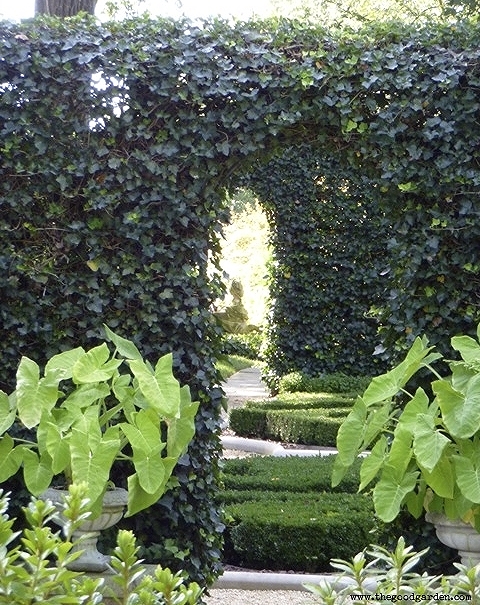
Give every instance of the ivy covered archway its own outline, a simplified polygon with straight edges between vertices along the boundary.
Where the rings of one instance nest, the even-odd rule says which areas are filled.
[[[257,161],[265,161],[289,145],[303,143],[341,161],[341,166],[368,179],[378,196],[371,201],[388,211],[393,232],[389,245],[392,252],[391,283],[385,302],[385,345],[393,350],[424,330],[440,343],[455,331],[471,331],[478,319],[480,140],[479,117],[480,75],[478,26],[461,25],[420,30],[390,26],[346,36],[284,21],[233,25],[219,21],[204,23],[139,20],[101,25],[79,19],[0,25],[0,122],[1,144],[0,189],[2,250],[0,254],[2,386],[7,392],[20,354],[39,360],[62,348],[99,340],[102,322],[131,338],[151,357],[173,349],[178,378],[189,383],[203,404],[197,418],[197,437],[177,470],[179,486],[137,522],[137,533],[154,557],[175,565],[175,551],[186,558],[178,564],[200,581],[210,582],[218,572],[222,524],[215,502],[220,402],[213,363],[219,336],[209,308],[222,289],[219,275],[211,277],[207,270],[208,254],[218,255],[218,230],[227,213],[222,192]]]

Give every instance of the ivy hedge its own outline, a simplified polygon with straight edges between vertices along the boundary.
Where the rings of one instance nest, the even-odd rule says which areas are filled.
[[[219,348],[219,333],[210,313],[211,302],[223,294],[220,271],[208,271],[209,259],[218,268],[219,234],[228,214],[222,190],[233,187],[258,159],[266,160],[285,148],[302,143],[338,159],[344,183],[366,179],[369,189],[364,211],[378,217],[376,203],[381,204],[389,223],[388,286],[380,297],[384,346],[388,355],[422,331],[441,344],[453,333],[473,330],[478,321],[479,242],[478,199],[480,180],[479,144],[480,32],[478,26],[463,24],[416,29],[392,24],[349,35],[286,21],[240,23],[137,20],[102,25],[83,17],[64,20],[39,20],[20,24],[0,23],[0,189],[1,387],[10,392],[19,355],[28,355],[40,363],[51,354],[78,344],[89,346],[100,339],[102,322],[133,340],[152,357],[173,349],[177,374],[201,400],[196,439],[176,471],[180,485],[136,524],[149,527],[144,546],[172,566],[183,565],[194,579],[209,583],[219,571],[222,524],[216,501],[220,398],[214,388],[218,380],[213,361]],[[309,329],[303,329],[297,313],[292,310],[294,352],[282,334],[276,341],[285,367],[298,357],[302,367],[317,355],[324,364],[328,348],[311,341]],[[285,234],[277,240],[293,247],[306,242],[305,256],[316,262],[319,250],[300,237],[299,226],[294,220],[291,242]],[[285,270],[296,271],[279,250],[278,292],[287,292]],[[302,204],[289,214],[285,195],[276,214],[295,218]],[[359,341],[357,313],[351,330],[335,329]],[[340,361],[349,342],[334,349]],[[307,259],[298,258],[301,273],[306,274]],[[378,301],[378,290],[371,276],[372,298]],[[281,322],[272,329],[280,335]]]
[[[323,373],[344,372],[354,376],[375,374],[382,370],[382,360],[372,354],[379,343],[378,321],[374,311],[382,305],[387,289],[387,281],[382,276],[388,266],[387,239],[390,227],[380,203],[377,184],[364,172],[342,164],[341,158],[329,156],[310,146],[289,148],[282,155],[256,167],[246,181],[259,197],[268,217],[274,261],[270,267],[271,298],[270,323],[268,327],[268,345],[266,349],[267,379],[273,390],[278,387],[278,378],[296,370],[311,376]]]

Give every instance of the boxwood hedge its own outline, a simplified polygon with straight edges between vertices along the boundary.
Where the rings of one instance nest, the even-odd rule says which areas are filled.
[[[227,562],[257,569],[293,570],[314,572],[331,570],[329,564],[331,558],[350,558],[372,542],[372,532],[375,528],[372,499],[356,494],[334,494],[310,492],[294,494],[289,493],[288,497],[280,498],[271,493],[268,500],[253,500],[227,505],[226,512],[231,519],[228,530],[230,554]]]
[[[296,394],[288,396],[280,396],[271,400],[247,402],[245,406],[232,409],[229,414],[229,426],[238,436],[249,437],[328,447],[336,447],[336,437],[339,427],[349,412],[354,399],[340,395],[319,394],[315,395]]]
[[[257,493],[261,491],[266,493],[275,492],[288,492],[292,493],[311,492],[321,493],[326,492],[333,492],[356,493],[359,485],[359,464],[354,464],[340,484],[335,489],[331,489],[331,478],[334,455],[323,457],[299,457],[295,456],[282,458],[268,456],[233,459],[225,461],[222,474],[222,481],[223,485],[222,498],[228,497],[229,490],[245,493],[247,498],[250,493],[250,499],[258,499]]]
[[[363,549],[372,539],[371,531],[377,529],[370,498],[356,494],[359,483],[359,465],[352,467],[342,483],[333,493],[330,487],[333,455],[325,458],[295,457],[287,458],[265,457],[254,457],[226,460],[222,474],[224,489],[221,494],[227,521],[227,529],[224,556],[226,563],[261,569],[267,568],[277,570],[287,569],[313,572],[329,570],[329,559],[345,555],[353,556],[358,548]]]

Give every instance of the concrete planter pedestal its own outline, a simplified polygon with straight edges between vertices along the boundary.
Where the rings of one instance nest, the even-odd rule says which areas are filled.
[[[101,531],[112,526],[122,518],[128,499],[128,492],[120,487],[106,492],[103,501],[103,509],[101,515],[94,519],[85,521],[73,534],[73,539],[80,542],[73,547],[73,552],[82,551],[82,553],[68,568],[74,571],[82,571],[99,573],[110,570],[109,557],[99,552],[97,548],[97,541]],[[50,500],[61,512],[66,493],[64,490],[50,488],[42,494],[42,499]],[[61,525],[62,519],[61,513],[56,521]]]
[[[428,522],[432,523],[435,527],[438,539],[445,545],[458,550],[462,564],[471,567],[480,563],[480,533],[476,531],[474,527],[460,520],[454,520],[448,519],[445,515],[437,513],[427,513],[425,517]]]

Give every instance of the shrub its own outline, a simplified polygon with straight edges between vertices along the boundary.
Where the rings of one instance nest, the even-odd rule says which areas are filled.
[[[238,436],[247,437],[251,437],[266,438],[267,430],[267,411],[261,408],[246,407],[244,408],[232,408],[229,414],[229,426]]]
[[[119,532],[116,547],[110,562],[115,574],[112,578],[113,585],[104,583],[102,578],[92,579],[78,572],[71,571],[67,568],[81,553],[73,547],[81,544],[73,540],[73,532],[89,515],[85,486],[71,486],[63,514],[68,521],[64,526],[65,539],[59,531],[55,532],[48,526],[56,514],[51,502],[33,499],[24,510],[28,526],[21,532],[21,544],[11,545],[17,536],[13,530],[13,520],[8,517],[7,512],[9,498],[0,492],[0,597],[0,603],[20,605],[28,605],[34,602],[56,605],[96,605],[102,602],[155,604],[174,605],[195,605],[199,600],[203,591],[196,583],[187,584],[181,572],[174,574],[168,569],[156,568],[152,576],[146,575],[137,556],[138,550],[133,533],[126,530]]]
[[[282,377],[279,382],[279,393],[291,392],[305,392],[314,393],[318,392],[339,393],[359,394],[363,392],[368,385],[370,378],[363,376],[354,376],[348,375],[342,372],[338,372],[317,376],[309,376],[300,372],[292,372]]]
[[[341,573],[342,582],[323,580],[319,585],[305,584],[306,588],[319,598],[321,603],[332,605],[341,605],[352,602],[354,594],[359,602],[368,603],[379,600],[379,595],[383,596],[385,601],[426,601],[436,602],[449,600],[478,602],[480,595],[480,566],[470,568],[456,563],[457,572],[455,576],[439,578],[428,573],[421,574],[412,571],[420,562],[426,551],[415,552],[410,545],[407,548],[404,537],[400,537],[397,543],[390,550],[378,545],[371,546],[369,550],[358,553],[352,560],[332,560],[332,566]],[[366,555],[372,559],[369,563]]]
[[[229,530],[230,563],[246,566],[257,569],[285,569],[315,572],[329,570],[329,560],[334,557],[351,556],[360,549],[365,548],[371,541],[372,537],[370,532],[375,529],[373,507],[370,499],[356,494],[319,494],[311,493],[289,494],[287,498],[279,499],[271,494],[269,499],[250,501],[228,505],[225,510],[232,520]]]
[[[335,408],[322,410],[300,410],[272,411],[267,413],[267,438],[292,443],[313,445],[327,447],[335,447],[337,434],[340,426],[351,408]]]
[[[235,490],[249,494],[259,490],[267,493],[274,492],[288,492],[292,493],[311,492],[321,493],[327,491],[332,491],[348,493],[356,493],[359,485],[359,472],[360,462],[356,463],[334,491],[331,487],[331,476],[335,455],[323,457],[302,457],[294,456],[283,458],[270,456],[266,457],[253,457],[227,460],[224,464],[223,473],[223,485],[226,490]],[[225,492],[221,495],[225,499]],[[257,495],[251,498],[256,499]]]
[[[299,494],[303,494],[314,501],[324,497],[325,492],[332,492],[330,485],[331,475],[335,455],[320,458],[314,457],[253,457],[228,460],[224,462],[223,477],[224,490],[221,494],[223,504],[230,522],[227,526],[224,558],[227,563],[240,564],[240,557],[236,550],[231,534],[233,519],[232,510],[239,504],[250,502],[256,503],[259,508],[264,507],[266,511],[273,500],[278,505],[291,502]],[[423,519],[415,520],[405,514],[389,525],[379,524],[377,538],[381,540],[387,548],[393,548],[399,536],[404,536],[409,544],[418,550],[429,549],[422,560],[430,573],[453,573],[452,562],[458,559],[458,552],[448,548],[439,542],[431,525],[425,523]],[[360,461],[356,461],[342,482],[332,493],[355,494],[358,488]],[[292,537],[291,550],[296,550],[296,540]]]
[[[225,334],[222,338],[221,349],[221,353],[228,356],[235,355],[247,358],[253,360],[261,360],[261,351],[263,343],[263,336],[261,332],[252,332],[247,334]]]
[[[338,430],[351,408],[300,409],[272,410],[254,406],[243,408],[233,408],[230,413],[230,427],[238,436],[278,440],[293,443],[313,445],[328,447],[335,447]]]
[[[246,407],[256,407],[260,406],[265,409],[318,409],[352,407],[355,399],[350,396],[341,394],[327,393],[282,393],[273,398],[262,400],[250,401],[245,404]]]

